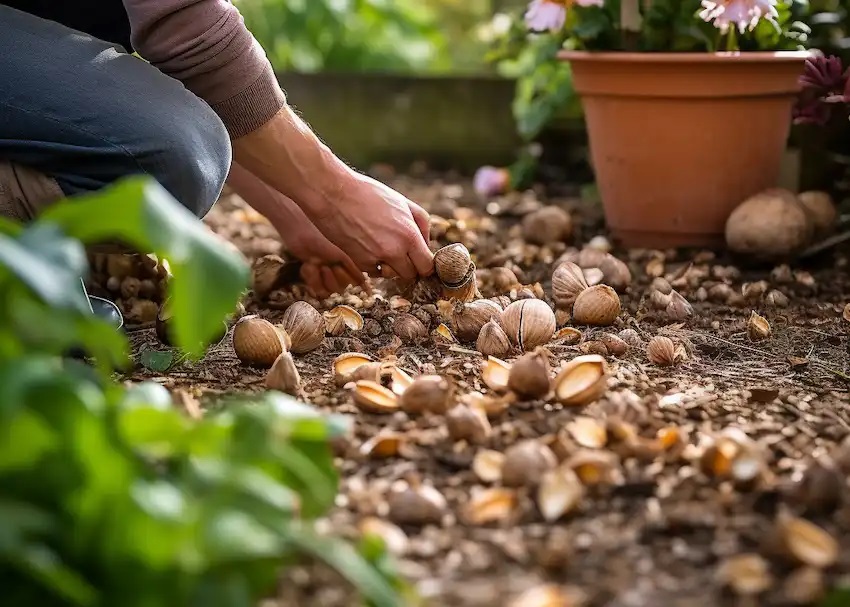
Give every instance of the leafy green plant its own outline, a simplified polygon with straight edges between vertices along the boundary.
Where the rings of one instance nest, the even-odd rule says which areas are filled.
[[[196,421],[175,408],[166,389],[152,382],[126,386],[112,379],[110,369],[129,365],[127,340],[88,312],[78,278],[87,271],[83,243],[118,240],[168,258],[175,276],[171,286],[176,340],[186,356],[199,356],[247,283],[248,268],[241,258],[227,250],[155,182],[135,177],[101,192],[58,204],[29,226],[0,221],[0,581],[6,606],[156,606],[250,607],[272,590],[282,567],[307,555],[325,560],[353,582],[370,605],[399,605],[405,589],[373,542],[364,554],[337,539],[318,535],[311,521],[332,506],[338,483],[328,442],[347,430],[347,418],[323,415],[285,395],[273,391],[249,400],[235,398],[225,407]],[[63,358],[61,353],[78,344],[96,357],[97,367]]]

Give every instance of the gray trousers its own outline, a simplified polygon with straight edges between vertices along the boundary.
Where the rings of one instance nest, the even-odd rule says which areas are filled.
[[[222,122],[206,103],[187,90],[180,82],[167,76],[121,47],[52,21],[0,5],[0,160],[28,167],[54,178],[66,195],[96,190],[124,176],[144,174],[152,176],[186,207],[200,217],[206,214],[219,196],[231,164],[230,140]]]

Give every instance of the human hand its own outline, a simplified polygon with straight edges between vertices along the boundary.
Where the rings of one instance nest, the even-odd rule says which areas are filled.
[[[343,188],[339,188],[337,198],[321,212],[307,211],[316,226],[330,241],[347,253],[361,271],[380,276],[397,276],[409,280],[428,275],[433,271],[433,255],[428,246],[430,228],[428,214],[421,207],[393,189],[367,176],[353,174],[353,179]]]
[[[349,256],[329,241],[311,222],[304,212],[290,199],[271,187],[239,165],[234,162],[228,181],[231,186],[246,202],[266,217],[279,233],[289,252],[303,263],[300,273],[301,278],[310,291],[318,297],[326,297],[333,293],[342,293],[348,285],[363,284],[365,278]]]

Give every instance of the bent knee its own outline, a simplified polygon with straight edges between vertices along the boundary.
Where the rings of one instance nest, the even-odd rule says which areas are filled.
[[[143,168],[150,174],[185,207],[198,217],[204,217],[219,198],[230,169],[232,152],[229,136],[222,122],[209,106],[198,100],[199,107],[190,112],[190,116],[181,116],[168,131],[161,134],[162,144],[152,156],[143,163]]]

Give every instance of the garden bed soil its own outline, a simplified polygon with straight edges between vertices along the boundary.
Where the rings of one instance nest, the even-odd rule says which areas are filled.
[[[623,308],[614,329],[634,328],[644,341],[663,333],[687,347],[689,359],[667,368],[650,363],[642,346],[608,359],[612,378],[607,395],[585,407],[567,407],[543,401],[519,402],[491,419],[492,433],[482,446],[448,440],[443,417],[363,414],[333,381],[331,363],[341,352],[360,351],[379,357],[395,356],[396,364],[412,374],[437,373],[451,378],[460,391],[487,390],[481,379],[482,358],[471,345],[399,344],[389,332],[361,332],[326,338],[320,349],[294,357],[309,401],[321,410],[354,416],[354,433],[338,450],[342,482],[336,506],[322,527],[355,539],[360,521],[373,515],[388,520],[385,495],[395,481],[415,478],[436,486],[449,505],[440,525],[400,526],[408,540],[399,545],[398,567],[430,604],[461,606],[525,605],[580,605],[613,607],[813,604],[822,589],[836,588],[850,573],[850,502],[846,469],[837,477],[808,471],[814,459],[826,457],[850,468],[850,416],[850,322],[841,316],[850,295],[847,249],[830,252],[792,270],[753,267],[706,252],[613,251],[632,268],[633,282],[621,296]],[[472,493],[488,486],[470,469],[474,455],[483,448],[502,451],[525,438],[557,438],[577,415],[599,420],[624,419],[649,438],[663,428],[677,428],[684,444],[655,458],[621,457],[615,481],[589,490],[576,508],[556,522],[544,523],[532,489],[518,489],[516,508],[500,521],[470,525],[463,514]],[[599,205],[577,197],[577,187],[479,202],[464,180],[417,171],[415,176],[379,175],[447,222],[436,222],[439,244],[463,240],[477,258],[479,270],[503,263],[515,268],[524,285],[540,282],[549,295],[552,264],[563,247],[535,247],[522,241],[521,216],[543,203],[560,205],[573,215],[573,238],[567,246],[581,246],[604,230]],[[204,408],[221,406],[221,395],[263,391],[265,372],[240,365],[227,338],[197,363],[182,363],[163,375],[137,364],[130,381],[152,380],[196,397]],[[698,463],[706,438],[733,426],[740,429],[765,450],[765,472],[753,487],[705,474]],[[237,198],[227,193],[205,221],[251,259],[279,251],[275,231]],[[357,605],[350,588],[325,567],[308,563],[289,570],[268,605]],[[788,512],[820,525],[840,545],[836,562],[823,570],[806,568],[776,547],[777,519]],[[737,295],[744,283],[765,280],[788,297],[788,307],[770,307],[763,300],[747,303],[735,294],[727,304],[696,300],[701,281],[726,282]],[[694,316],[680,323],[649,306],[649,286],[656,276],[678,277],[694,262],[679,290],[694,304]],[[729,558],[746,553],[762,555],[769,572],[737,575],[765,588],[756,601],[745,602],[722,584],[719,573]],[[361,455],[362,444],[387,429],[402,434],[406,445],[396,456],[377,458]],[[770,321],[773,336],[757,343],[747,339],[746,323],[754,309]],[[151,328],[130,327],[135,354],[162,348]],[[553,368],[581,352],[578,345],[550,344]],[[274,321],[284,312],[249,298],[246,309]],[[563,598],[546,603],[523,592],[559,587]],[[353,292],[322,305],[352,301]],[[360,310],[367,320],[384,307]],[[581,327],[586,340],[600,331]],[[799,492],[799,479],[807,479],[808,492]],[[375,283],[377,294],[394,287]],[[613,438],[604,451],[614,452]]]

